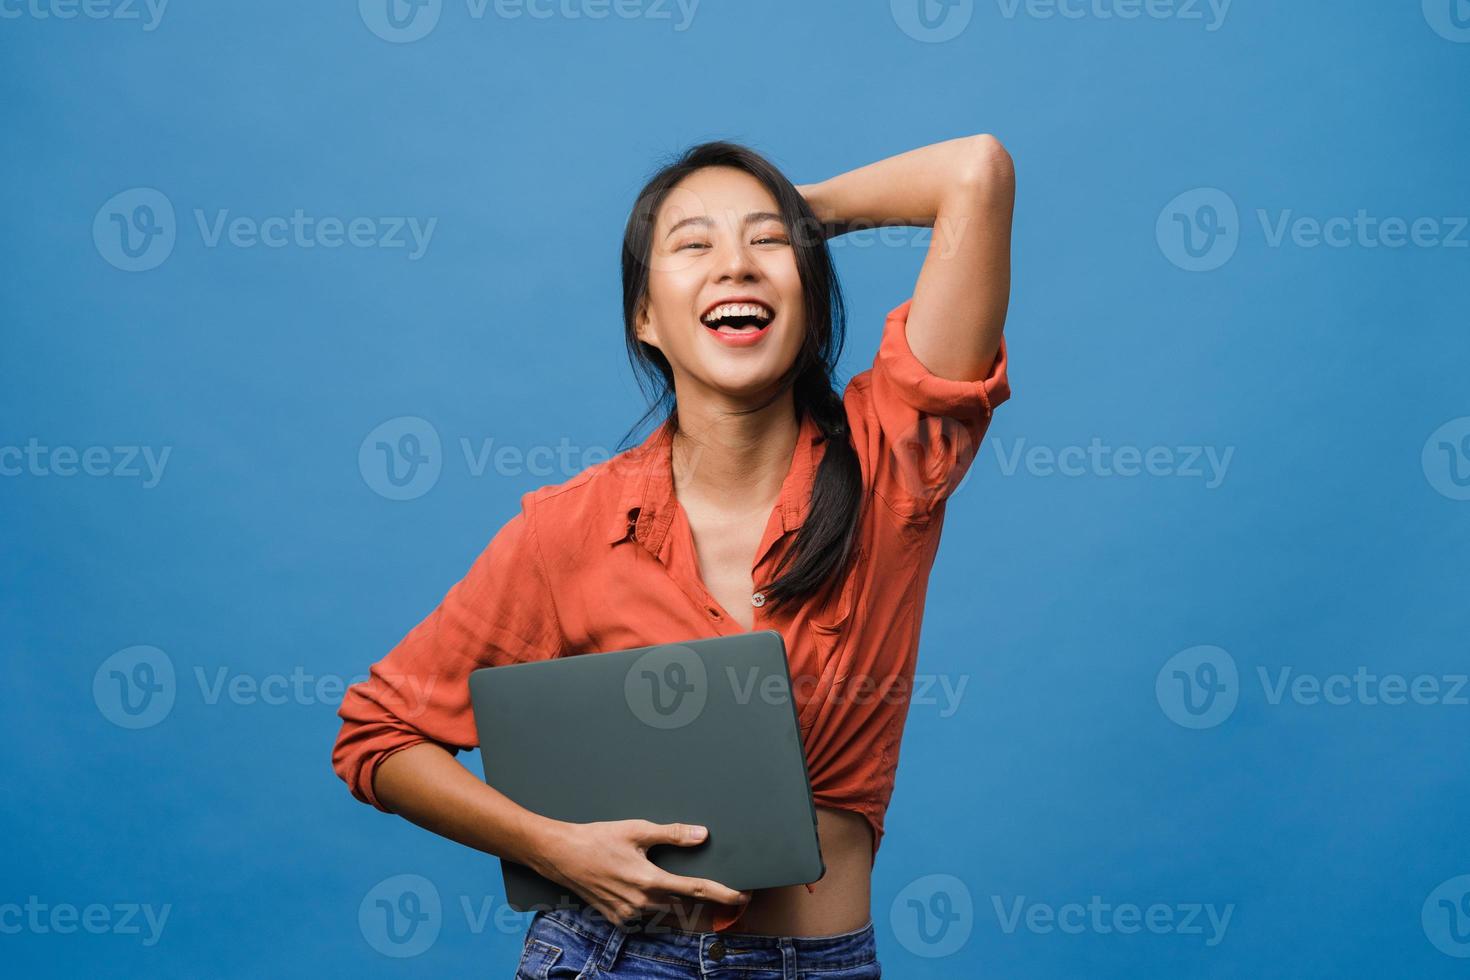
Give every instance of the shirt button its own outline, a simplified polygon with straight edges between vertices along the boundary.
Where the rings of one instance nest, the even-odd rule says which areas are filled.
[[[762,607],[765,602],[765,598],[764,594],[760,592],[757,592],[752,595],[751,600],[753,606],[758,607]]]
[[[707,611],[712,618],[716,619],[720,619],[720,613],[716,609],[712,607],[708,607]]]
[[[709,957],[713,960],[719,961],[724,958],[726,951],[725,945],[721,939],[716,939],[711,945],[708,952]]]

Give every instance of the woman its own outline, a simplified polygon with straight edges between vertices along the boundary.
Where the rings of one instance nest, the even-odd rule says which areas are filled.
[[[345,695],[332,763],[357,798],[473,848],[523,863],[582,897],[587,910],[537,912],[523,948],[519,976],[701,977],[727,965],[739,976],[879,977],[870,907],[870,876],[892,790],[926,590],[948,497],[969,467],[995,407],[1009,396],[1003,328],[1008,302],[1013,170],[1007,153],[993,136],[982,135],[937,142],[810,185],[794,186],[762,156],[723,141],[696,146],[654,176],[640,193],[624,234],[624,321],[631,360],[669,415],[643,443],[566,481],[531,492],[443,603]],[[521,808],[452,759],[476,742],[466,677],[478,667],[751,631],[778,628],[785,638],[827,872],[817,883],[739,893],[716,882],[668,874],[645,857],[652,844],[695,845],[703,828],[633,819],[582,824],[552,820]],[[930,226],[935,230],[911,299],[889,313],[873,368],[854,377],[839,398],[830,380],[844,340],[843,305],[825,238],[874,225]]]

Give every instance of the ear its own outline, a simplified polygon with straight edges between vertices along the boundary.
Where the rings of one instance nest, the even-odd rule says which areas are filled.
[[[658,341],[657,333],[651,321],[646,300],[640,305],[635,322],[635,331],[637,338],[641,341],[657,348],[662,349]]]

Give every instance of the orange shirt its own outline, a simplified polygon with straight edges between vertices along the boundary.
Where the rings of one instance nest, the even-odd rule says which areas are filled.
[[[673,490],[668,421],[642,443],[563,482],[533,490],[436,608],[344,695],[332,765],[356,798],[386,811],[373,792],[373,774],[383,758],[428,739],[454,752],[478,745],[467,685],[469,672],[482,667],[659,644],[744,632],[702,584],[690,526]],[[842,396],[865,487],[856,556],[843,580],[800,603],[767,611],[754,594],[754,629],[778,629],[784,638],[815,804],[861,813],[872,827],[875,858],[892,789],[915,668],[928,577],[939,542],[946,500],[971,464],[995,407],[1009,397],[1004,339],[988,377],[972,382],[934,376],[909,350],[905,329],[911,298],[888,314],[874,365],[851,379]],[[772,580],[771,573],[804,519],[816,470],[825,448],[815,423],[804,414],[791,464],[757,552],[752,577],[758,588]],[[715,928],[725,930],[738,919],[738,910],[721,905]]]

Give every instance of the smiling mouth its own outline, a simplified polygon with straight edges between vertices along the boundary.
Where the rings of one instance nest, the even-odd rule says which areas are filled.
[[[753,334],[759,332],[771,323],[774,317],[774,311],[760,303],[736,303],[718,306],[709,311],[700,321],[709,329],[726,334]]]

